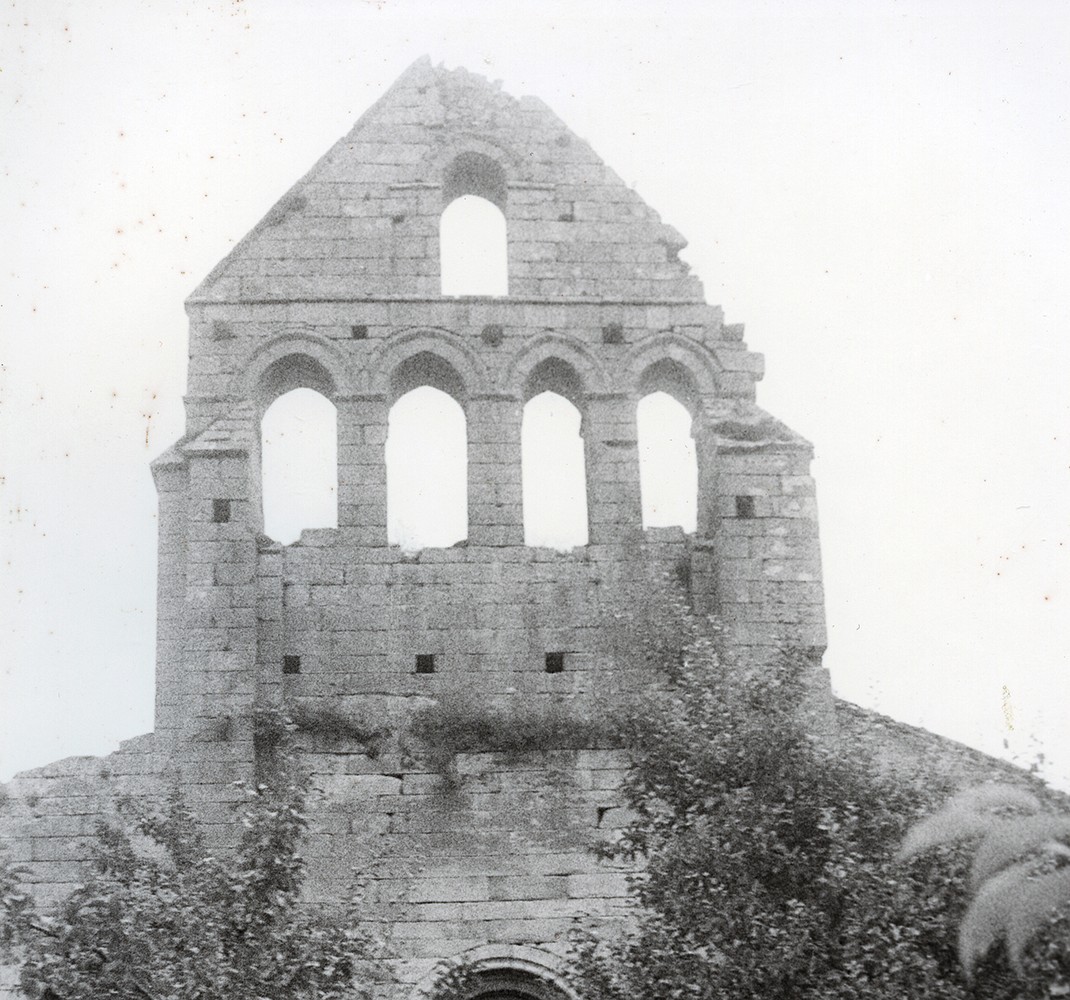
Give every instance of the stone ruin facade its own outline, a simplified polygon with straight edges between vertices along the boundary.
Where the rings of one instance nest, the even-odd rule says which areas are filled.
[[[234,837],[235,780],[252,777],[257,763],[254,710],[267,706],[400,722],[416,708],[452,694],[487,705],[564,704],[585,712],[652,682],[653,675],[616,655],[605,624],[642,582],[664,573],[684,582],[695,611],[720,615],[735,646],[769,651],[782,639],[811,649],[818,663],[826,638],[810,445],[754,404],[763,358],[745,347],[742,325],[726,324],[678,254],[686,243],[537,98],[515,99],[481,77],[416,62],[209,275],[185,303],[191,324],[186,435],[152,464],[160,499],[156,729],[104,759],[73,759],[20,775],[9,785],[2,830],[44,901],[62,896],[78,879],[95,823],[118,793],[158,797],[174,774],[218,841]],[[484,971],[479,997],[569,997],[560,974],[567,932],[577,918],[592,926],[622,918],[627,873],[597,860],[588,846],[624,823],[618,789],[627,761],[622,751],[545,749],[517,756],[472,752],[458,757],[459,787],[445,795],[442,776],[395,741],[374,754],[366,745],[309,732],[301,746],[323,796],[315,807],[309,845],[311,895],[336,901],[353,865],[371,873],[368,907],[396,956],[397,983],[384,988],[384,998],[431,997],[440,961],[460,958]],[[461,545],[410,553],[388,544],[384,444],[391,405],[422,384],[447,392],[465,411],[468,456],[468,538]],[[316,390],[337,407],[338,524],[282,546],[262,533],[259,421],[272,400],[297,387]],[[589,543],[566,552],[525,546],[521,486],[521,424],[524,402],[547,389],[567,398],[583,415]],[[690,411],[698,466],[698,530],[642,529],[636,404],[655,390],[669,393]],[[451,297],[440,290],[439,225],[445,207],[467,194],[496,204],[507,224],[508,295]]]

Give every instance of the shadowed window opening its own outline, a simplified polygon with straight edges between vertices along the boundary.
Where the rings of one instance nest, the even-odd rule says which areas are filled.
[[[737,517],[744,519],[751,519],[755,518],[755,501],[753,496],[745,495],[738,495],[735,499],[735,504]]]
[[[691,432],[692,418],[687,408],[666,392],[656,390],[639,401],[637,412],[638,449],[643,524],[645,528],[679,526],[688,534],[696,530],[698,477],[696,452]]]
[[[466,419],[462,407],[452,396],[426,384],[402,394],[390,411],[385,454],[387,473],[387,542],[411,552],[430,547],[448,547],[466,539],[468,534],[467,459]]]
[[[284,675],[293,675],[300,674],[301,670],[301,657],[298,655],[283,655],[283,669],[282,671]]]
[[[549,674],[563,672],[565,664],[565,652],[547,652],[545,655],[545,672]]]
[[[231,501],[228,499],[213,499],[212,518],[213,523],[228,523],[231,519]]]
[[[584,443],[581,433],[581,413],[569,400],[551,391],[543,391],[529,400],[523,411],[522,430],[522,490],[525,545],[567,550],[588,543],[588,515]]]
[[[465,194],[453,201],[443,212],[440,221],[441,294],[451,296],[504,296],[508,294],[507,230],[505,217],[501,210],[491,202],[475,195]]]
[[[435,672],[435,654],[416,654],[415,659],[415,673],[420,674],[431,674]]]
[[[337,528],[337,414],[334,405],[320,393],[308,388],[297,388],[278,397],[266,410],[261,421],[261,459],[264,532],[284,545],[296,541],[304,529]]]

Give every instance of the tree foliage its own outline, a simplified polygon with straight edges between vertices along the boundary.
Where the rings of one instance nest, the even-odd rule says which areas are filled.
[[[136,814],[124,823],[100,826],[90,877],[53,914],[38,915],[28,895],[19,888],[17,870],[0,867],[0,943],[21,961],[21,985],[30,997],[46,1000],[86,1000],[110,997],[125,1000],[257,1000],[358,997],[371,995],[357,982],[377,969],[374,943],[359,930],[356,895],[349,911],[331,914],[309,907],[300,899],[305,867],[300,851],[308,786],[286,765],[271,784],[246,789],[240,841],[234,851],[212,851],[194,815],[176,791],[162,814]]]
[[[1070,912],[1070,814],[1048,810],[1036,796],[1017,788],[994,784],[968,789],[950,798],[941,809],[914,824],[904,838],[899,855],[904,862],[948,845],[963,845],[972,855],[968,886],[970,898],[959,927],[958,942],[959,959],[968,977],[974,977],[980,963],[1002,944],[1011,967],[1028,982],[1030,989],[1042,996],[1070,996],[1070,938],[1065,931]]]
[[[802,651],[785,651],[772,663],[748,659],[729,661],[718,648],[717,636],[693,622],[680,627],[681,605],[663,601],[650,612],[670,623],[669,631],[684,636],[684,648],[673,654],[655,624],[641,629],[668,660],[673,683],[638,707],[624,723],[624,740],[633,750],[633,766],[624,791],[635,820],[604,853],[644,867],[632,884],[638,912],[632,931],[615,939],[578,935],[576,988],[588,1000],[626,1000],[636,996],[698,1000],[853,1000],[916,997],[1009,999],[1019,994],[1008,969],[996,969],[979,992],[960,972],[949,934],[961,914],[967,876],[965,858],[951,847],[908,869],[896,863],[895,852],[907,824],[933,803],[928,792],[890,777],[871,760],[863,742],[846,733],[838,739],[821,737],[805,711],[809,662]]]

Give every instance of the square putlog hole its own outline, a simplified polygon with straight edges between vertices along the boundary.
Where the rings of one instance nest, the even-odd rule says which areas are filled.
[[[504,333],[502,324],[486,324],[481,331],[481,340],[489,346],[496,347],[500,346],[503,341]]]
[[[213,523],[226,523],[230,522],[232,514],[232,508],[230,499],[214,499],[212,503],[212,519]]]
[[[560,673],[564,671],[565,661],[565,653],[558,651],[556,652],[547,652],[545,655],[545,672],[549,674]]]
[[[748,495],[737,495],[735,499],[736,513],[737,517],[744,519],[751,519],[755,518],[755,497]]]
[[[602,326],[602,341],[606,344],[620,344],[624,343],[624,330],[621,323],[611,323]]]
[[[431,674],[435,672],[435,654],[416,654],[415,659],[415,674]]]
[[[351,326],[351,338],[357,340],[363,340],[368,338],[368,327],[364,324],[355,324]]]
[[[283,655],[283,667],[282,671],[284,675],[295,675],[301,673],[301,657],[298,655]]]

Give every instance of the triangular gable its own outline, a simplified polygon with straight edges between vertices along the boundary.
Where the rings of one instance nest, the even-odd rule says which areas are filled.
[[[272,209],[197,288],[190,301],[333,300],[419,298],[439,296],[438,223],[444,204],[443,176],[449,164],[461,153],[477,153],[494,159],[505,171],[510,270],[510,298],[702,301],[702,287],[676,255],[686,243],[538,99],[512,97],[487,80],[461,69],[436,68],[425,58],[415,62],[357,123]]]

